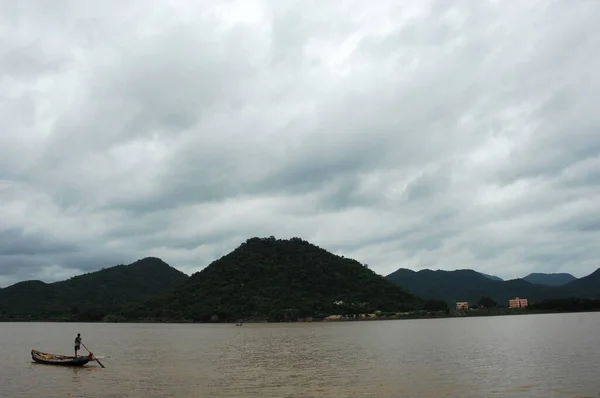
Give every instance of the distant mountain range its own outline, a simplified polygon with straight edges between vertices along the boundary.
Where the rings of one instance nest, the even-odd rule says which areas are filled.
[[[600,297],[600,269],[585,277],[578,279],[571,276],[570,282],[558,285],[562,281],[568,280],[568,276],[553,274],[528,275],[528,280],[534,280],[537,284],[524,279],[503,280],[486,275],[476,271],[467,269],[454,271],[432,270],[415,271],[402,268],[386,276],[388,280],[392,281],[412,293],[424,299],[438,299],[443,300],[451,304],[457,301],[468,301],[474,303],[483,296],[489,296],[499,303],[507,306],[509,298],[520,297],[535,301],[548,299],[572,297],[589,298],[595,298]]]
[[[524,280],[533,284],[553,286],[561,286],[573,281],[577,279],[576,277],[568,273],[532,273],[520,279]],[[480,274],[490,279],[498,281],[504,281],[503,279],[497,276],[486,274],[480,272]]]
[[[503,279],[497,276],[487,274],[483,273],[480,272],[480,274],[488,278],[489,279],[499,281],[503,281]]]
[[[333,254],[300,238],[282,239],[256,237],[247,240],[230,253],[214,261],[201,271],[189,277],[158,258],[147,257],[128,265],[119,265],[75,277],[59,282],[25,281],[0,289],[0,321],[142,321],[146,320],[177,321],[292,320],[311,317],[320,318],[330,315],[354,315],[374,312],[391,313],[420,310],[431,311],[445,311],[457,301],[476,302],[484,296],[506,306],[509,298],[520,297],[535,302],[551,299],[575,298],[579,299],[600,298],[600,269],[585,277],[578,279],[568,274],[531,274],[521,279],[506,280],[469,269],[446,271],[400,269],[386,277],[377,274],[358,261]],[[545,303],[547,308],[591,308],[589,302],[568,301],[564,303]],[[597,308],[600,302],[591,306]]]
[[[526,281],[535,284],[553,286],[561,286],[574,281],[578,279],[571,274],[565,273],[554,273],[550,274],[540,273],[531,273],[522,279]]]
[[[203,270],[189,277],[157,258],[146,258],[129,265],[121,265],[50,284],[39,281],[24,281],[0,290],[0,321],[38,320],[87,321],[121,321],[144,320],[179,321],[230,321],[241,319],[280,321],[311,317],[323,317],[333,314],[358,314],[379,311],[393,312],[423,309],[424,302],[371,270],[357,261],[333,254],[299,238],[280,240],[270,237],[249,239],[232,252],[213,262]]]
[[[125,303],[143,301],[168,291],[184,283],[190,277],[157,258],[148,257],[127,265],[119,265],[71,278],[67,280],[48,284],[38,280],[20,282],[0,290],[0,320],[100,320],[107,314],[120,308]]]

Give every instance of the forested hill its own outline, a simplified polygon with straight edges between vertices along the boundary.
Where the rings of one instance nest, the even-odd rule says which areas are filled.
[[[600,298],[600,267],[597,270],[590,274],[584,277],[575,280],[564,285],[559,287],[560,290],[571,293],[579,292],[578,295],[571,294],[572,297],[593,298]]]
[[[213,262],[203,270],[192,275],[188,281],[171,294],[147,302],[142,306],[133,306],[120,314],[127,319],[147,319],[180,320],[185,319],[198,321],[247,319],[290,320],[306,317],[321,317],[334,314],[365,313],[376,311],[400,311],[413,309],[422,305],[420,300],[366,267],[354,260],[335,255],[299,238],[280,240],[272,238],[251,238],[230,253]]]
[[[146,300],[159,294],[167,292],[185,282],[190,277],[157,258],[148,257],[127,265],[120,265],[73,277],[67,280],[53,283],[45,283],[41,281],[28,281],[20,282],[0,290],[0,320],[100,320],[107,314],[116,310],[126,303]]]
[[[503,279],[497,276],[493,275],[491,275],[479,272],[482,275],[490,279],[498,281],[503,281]]]
[[[408,269],[400,269],[385,277],[398,285],[424,299],[441,299],[452,305],[458,301],[468,301],[474,303],[483,296],[489,296],[499,303],[505,303],[508,299],[519,295],[524,296],[526,291],[531,293],[531,289],[544,290],[544,286],[537,286],[521,280],[504,281],[494,280],[476,271],[467,269],[451,271],[439,270],[425,270],[415,271]]]
[[[507,306],[509,298],[519,297],[526,298],[532,301],[540,301],[546,299],[551,299],[572,297],[585,298],[600,298],[600,269],[587,276],[559,286],[551,286],[531,283],[522,279],[516,279],[504,281],[500,280],[493,280],[473,270],[457,270],[453,271],[435,270],[427,270],[415,271],[402,268],[385,277],[406,290],[424,299],[441,299],[452,305],[457,301],[467,301],[474,303],[483,296],[489,296],[502,305]]]
[[[561,286],[574,281],[578,279],[571,274],[565,273],[549,273],[551,274],[543,273],[531,273],[526,276],[522,279],[531,283],[552,286]]]

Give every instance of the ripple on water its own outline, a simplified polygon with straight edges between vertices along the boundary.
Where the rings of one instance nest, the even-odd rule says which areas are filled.
[[[56,324],[0,324],[1,383],[0,396],[93,397],[203,397],[430,397],[555,397],[598,396],[597,376],[600,372],[600,314],[558,315],[464,319],[315,324],[246,324],[241,328],[232,325]],[[94,364],[82,369],[64,368],[32,364],[28,353],[32,346],[54,352],[69,352],[73,331],[81,333],[97,354],[111,356],[103,361],[106,370]]]

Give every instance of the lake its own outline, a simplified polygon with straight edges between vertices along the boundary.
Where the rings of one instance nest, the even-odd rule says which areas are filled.
[[[231,324],[88,324],[60,323],[0,323],[0,397],[370,397],[600,397],[600,313],[563,314],[412,320],[317,323],[244,324],[241,328]],[[70,354],[77,332],[82,334],[84,344],[103,360],[104,370],[95,361],[82,368],[68,368],[36,364],[31,361],[30,350],[34,348],[47,352]]]

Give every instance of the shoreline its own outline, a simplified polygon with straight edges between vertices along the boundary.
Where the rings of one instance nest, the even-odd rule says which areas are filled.
[[[0,323],[94,323],[127,324],[220,324],[252,324],[267,323],[271,324],[284,323],[331,323],[362,322],[404,320],[433,319],[466,318],[505,316],[515,316],[549,314],[584,313],[591,313],[600,312],[600,309],[596,310],[548,310],[508,309],[503,308],[501,309],[472,310],[457,312],[443,313],[410,314],[402,315],[380,316],[325,318],[307,318],[294,320],[276,321],[271,321],[264,319],[260,319],[236,321],[212,321],[174,320],[145,319],[131,320],[99,320],[95,321],[89,320],[53,319],[0,319]]]

